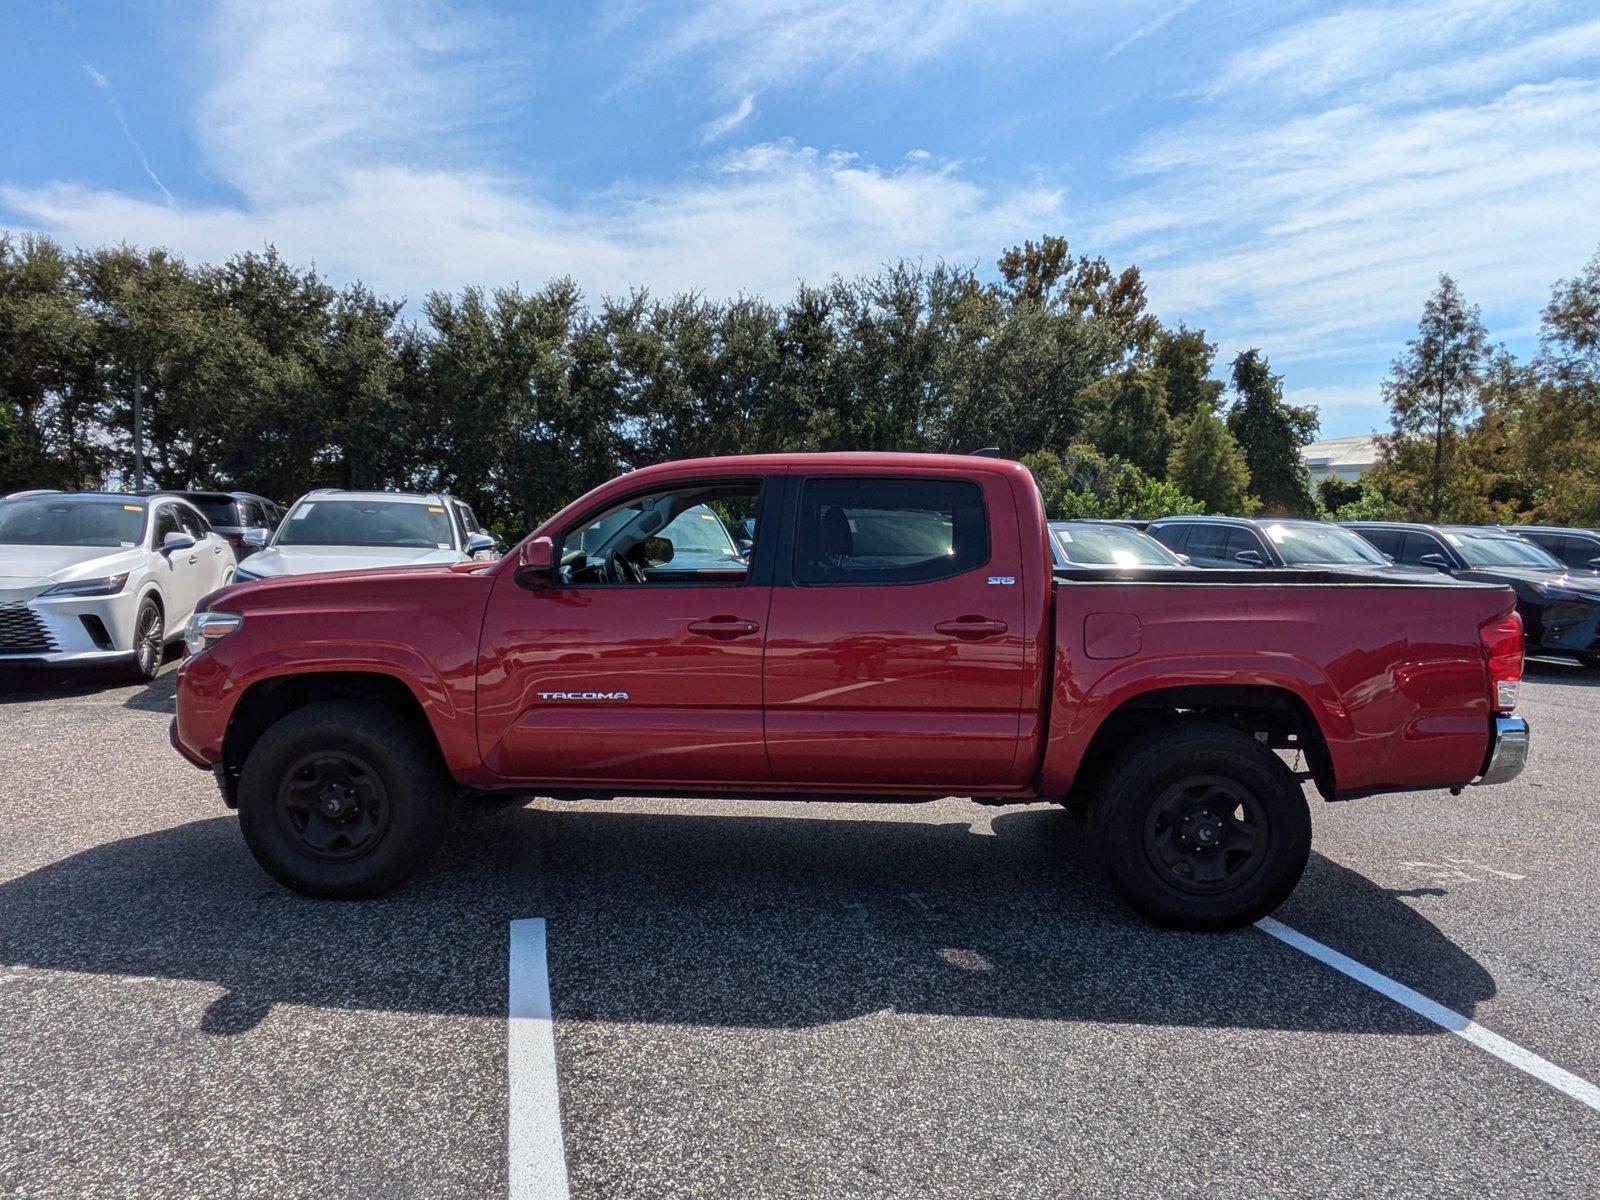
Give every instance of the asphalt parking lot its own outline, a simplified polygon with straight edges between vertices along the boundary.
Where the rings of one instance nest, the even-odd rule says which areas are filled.
[[[657,801],[470,808],[427,877],[386,901],[313,903],[278,888],[255,868],[210,781],[167,747],[172,673],[141,689],[78,674],[0,676],[0,1196],[506,1196],[508,1133],[508,923],[545,917],[561,1131],[573,1197],[1600,1195],[1600,1112],[1256,929],[1214,937],[1153,930],[1108,897],[1082,847],[1082,823],[1060,809]],[[1522,707],[1536,738],[1529,771],[1505,787],[1314,805],[1316,852],[1281,921],[1591,1083],[1600,1082],[1600,675],[1561,663],[1530,663]]]

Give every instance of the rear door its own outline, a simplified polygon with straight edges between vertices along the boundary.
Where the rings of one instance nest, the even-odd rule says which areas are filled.
[[[798,785],[858,786],[875,789],[946,787],[965,793],[1014,783],[1025,672],[1023,562],[1013,496],[1004,476],[901,472],[870,474],[841,470],[793,477],[779,550],[766,647],[765,706],[767,748],[775,780]]]

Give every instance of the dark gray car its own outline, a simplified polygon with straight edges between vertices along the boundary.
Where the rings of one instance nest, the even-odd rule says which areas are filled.
[[[1196,567],[1215,569],[1263,568],[1268,567],[1380,575],[1416,575],[1427,570],[1397,565],[1354,532],[1330,522],[1284,518],[1257,519],[1215,516],[1183,516],[1151,521],[1147,533]]]

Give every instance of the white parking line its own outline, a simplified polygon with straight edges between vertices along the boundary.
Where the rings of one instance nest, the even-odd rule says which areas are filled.
[[[541,917],[510,921],[507,1059],[508,1083],[508,1188],[510,1200],[566,1200],[569,1195],[557,1084],[555,1049],[546,950],[545,922]]]
[[[1267,916],[1255,924],[1262,931],[1382,994],[1446,1030],[1454,1033],[1512,1066],[1527,1073],[1600,1113],[1600,1088],[1479,1025],[1475,1022],[1329,947]]]

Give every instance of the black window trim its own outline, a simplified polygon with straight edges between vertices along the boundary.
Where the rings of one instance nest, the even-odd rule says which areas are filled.
[[[790,535],[782,563],[788,578],[783,582],[788,586],[810,588],[853,587],[911,587],[942,583],[981,571],[994,559],[994,527],[990,519],[986,492],[981,482],[968,476],[956,474],[882,473],[859,473],[847,471],[826,471],[813,474],[798,474],[790,476],[784,525]],[[796,569],[798,554],[801,504],[805,483],[822,480],[935,482],[966,484],[976,489],[984,527],[985,556],[970,568],[934,579],[889,581],[879,580],[810,582],[800,580]]]
[[[567,537],[596,518],[640,497],[701,486],[753,484],[759,489],[758,528],[765,523],[778,521],[784,497],[784,477],[777,474],[732,474],[661,482],[633,490],[589,509],[560,531],[559,538],[553,538],[555,562],[559,565]],[[642,584],[622,584],[594,581],[555,584],[558,590],[639,590],[699,588],[730,589],[772,586],[775,538],[759,539],[744,578],[740,580],[666,580]]]

